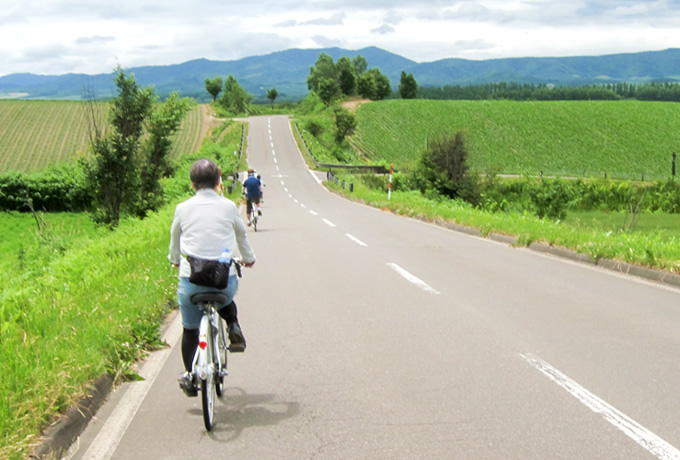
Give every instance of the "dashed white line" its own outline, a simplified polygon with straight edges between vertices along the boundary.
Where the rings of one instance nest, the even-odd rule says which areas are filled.
[[[546,362],[531,354],[520,354],[528,363],[566,390],[594,412],[603,416],[604,419],[617,428],[659,459],[680,459],[680,450],[645,428],[635,421],[587,390],[564,374]]]
[[[306,209],[307,207],[304,203],[300,203],[301,207]]]
[[[367,247],[367,245],[363,242],[352,235],[348,233],[344,234],[351,240],[358,244],[359,245],[365,247]]]
[[[425,291],[434,294],[439,294],[441,293],[430,286],[420,279],[410,273],[398,265],[394,263],[387,263],[386,265],[393,269],[400,275],[410,282]]]
[[[336,225],[332,222],[324,218],[321,220],[329,226],[332,227],[336,227]]]
[[[280,181],[282,186],[283,184],[285,187],[285,184],[283,180]]]
[[[293,198],[293,200],[296,204],[300,202],[296,199],[294,198]],[[291,196],[292,198],[292,195]]]
[[[287,194],[289,191],[287,187],[284,187],[284,190]]]
[[[310,214],[315,215],[313,216],[318,216],[318,213],[312,210],[309,210]]]

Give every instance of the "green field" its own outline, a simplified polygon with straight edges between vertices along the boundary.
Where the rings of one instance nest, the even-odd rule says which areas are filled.
[[[670,178],[672,152],[680,152],[680,104],[674,103],[630,101],[568,101],[548,102],[390,100],[382,102],[361,104],[356,113],[359,128],[351,141],[371,160],[393,163],[399,170],[413,167],[429,139],[447,133],[464,132],[471,166],[482,172],[491,171],[504,174],[514,174],[601,177],[632,179],[664,179]]]
[[[74,161],[88,153],[89,139],[88,119],[86,115],[85,106],[82,102],[70,101],[26,101],[0,100],[0,172],[15,170],[26,172],[43,168],[51,163]],[[185,153],[197,152],[200,147],[201,135],[203,128],[202,105],[193,105],[190,111],[183,120],[173,151],[173,158]],[[96,103],[102,119],[106,119],[106,103]]]

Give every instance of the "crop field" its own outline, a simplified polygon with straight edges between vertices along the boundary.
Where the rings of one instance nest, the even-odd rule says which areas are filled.
[[[89,139],[88,121],[84,104],[76,101],[22,101],[0,100],[0,172],[15,170],[26,172],[43,168],[51,163],[75,161],[88,153]],[[177,135],[173,156],[198,151],[204,130],[203,106],[194,105],[184,119]],[[106,103],[102,102],[96,105],[100,120],[106,120]]]
[[[356,112],[358,127],[351,141],[372,160],[391,162],[398,168],[412,168],[430,139],[446,134],[464,133],[469,156],[469,164],[482,172],[491,171],[504,174],[555,175],[559,176],[602,177],[630,179],[668,179],[671,174],[672,152],[680,152],[680,104],[674,103],[630,101],[569,101],[547,102],[390,100],[382,102],[362,104]]]

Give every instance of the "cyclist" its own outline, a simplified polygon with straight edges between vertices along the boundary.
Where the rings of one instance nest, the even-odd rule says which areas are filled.
[[[247,200],[246,210],[247,216],[248,226],[251,226],[251,208],[253,203],[256,204],[258,215],[262,215],[260,204],[263,194],[261,180],[255,175],[255,171],[252,168],[248,170],[248,177],[243,184],[244,190]]]
[[[177,205],[172,224],[168,258],[174,267],[179,267],[178,301],[182,317],[183,331],[181,350],[185,372],[180,380],[180,386],[188,396],[197,396],[197,389],[191,375],[192,364],[198,343],[198,331],[202,313],[196,304],[191,303],[190,297],[197,292],[213,291],[217,289],[197,285],[190,282],[191,266],[184,256],[192,256],[207,259],[218,259],[226,247],[232,255],[238,249],[243,265],[251,268],[255,262],[255,255],[247,238],[246,229],[236,206],[231,200],[220,196],[220,182],[221,172],[215,163],[206,159],[195,161],[190,170],[190,177],[195,193],[193,197]],[[227,303],[218,307],[218,314],[227,321],[231,351],[245,351],[246,343],[238,321],[237,307],[233,299],[238,286],[238,278],[232,266],[227,287],[221,291],[227,296]]]

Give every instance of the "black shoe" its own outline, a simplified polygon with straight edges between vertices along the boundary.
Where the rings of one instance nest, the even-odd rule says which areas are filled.
[[[229,350],[232,352],[243,352],[246,347],[246,342],[238,322],[233,322],[229,327],[229,335],[230,345]]]
[[[194,382],[193,376],[188,372],[184,372],[184,374],[180,377],[179,381],[179,385],[186,395],[190,397],[196,397],[198,393],[198,389]]]
[[[259,216],[262,216],[262,212],[259,208],[258,211],[257,210]]]

